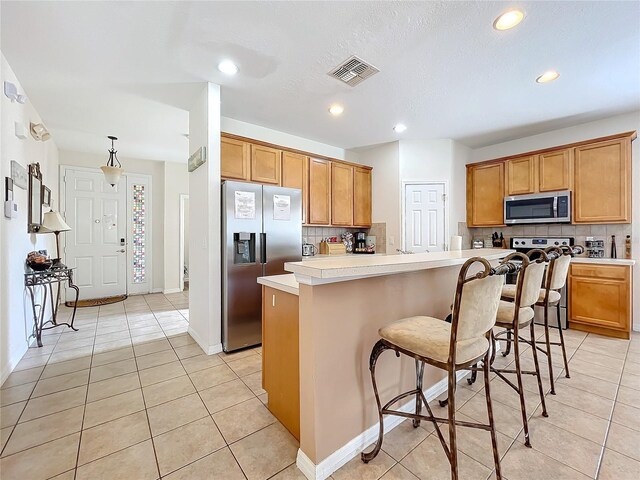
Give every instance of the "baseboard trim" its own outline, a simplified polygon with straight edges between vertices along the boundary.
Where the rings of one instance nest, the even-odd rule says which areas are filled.
[[[296,465],[308,480],[325,480],[333,473],[360,453],[378,437],[379,423],[377,423],[330,455],[317,465],[313,463],[302,450],[298,449]],[[446,377],[424,391],[426,399],[430,402],[448,390],[447,379]],[[406,419],[398,416],[387,416],[384,420],[384,430],[386,434]],[[415,412],[415,399],[412,400],[397,409],[404,412]],[[457,383],[471,372],[464,370],[456,373]]]
[[[166,289],[161,292],[166,295],[169,294],[177,293],[181,293],[183,291],[179,288],[174,288],[170,289]]]
[[[195,341],[207,355],[211,355],[223,352],[222,343],[211,345],[206,344],[190,325],[187,332]]]
[[[1,387],[14,370],[17,365],[28,351],[28,350],[33,344],[36,340],[34,336],[27,341],[27,347],[23,353],[22,353],[18,359],[10,360],[8,364],[4,367],[0,373],[0,385]]]
[[[163,291],[163,289],[161,288],[152,288],[150,292],[151,293],[162,293]]]

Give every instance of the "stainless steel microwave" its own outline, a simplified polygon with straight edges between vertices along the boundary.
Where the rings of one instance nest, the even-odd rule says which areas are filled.
[[[558,191],[527,195],[522,195],[505,197],[504,202],[504,223],[508,225],[517,224],[548,223],[567,223],[571,222],[571,195],[569,191]]]

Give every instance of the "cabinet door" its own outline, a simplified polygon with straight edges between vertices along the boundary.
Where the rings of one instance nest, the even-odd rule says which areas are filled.
[[[504,225],[504,163],[497,163],[495,164],[473,166],[467,167],[467,215],[468,225],[473,227],[484,226]]]
[[[567,190],[571,189],[572,158],[572,151],[569,149],[554,151],[538,155],[539,175],[539,192]]]
[[[349,226],[353,225],[354,202],[354,167],[340,163],[332,162],[331,167],[331,225]]]
[[[303,206],[302,213],[302,221],[306,224],[307,216],[307,209],[308,201],[307,197],[308,189],[308,157],[303,155],[284,151],[282,154],[281,179],[281,186],[291,188],[302,189],[302,202]]]
[[[574,215],[573,219],[574,223],[631,223],[631,150],[630,139],[626,138],[617,140],[607,141],[576,147],[574,153]]]
[[[353,224],[356,226],[363,226],[367,227],[371,225],[372,199],[371,187],[372,177],[372,173],[370,169],[355,167],[354,170],[354,213]]]
[[[331,221],[330,215],[331,211],[331,162],[326,160],[309,158],[309,187],[308,224],[329,225]]]
[[[596,333],[609,334],[628,337],[631,319],[631,292],[630,267],[619,266],[590,265],[586,266],[577,264],[571,266],[569,282],[570,295],[569,312],[571,326]]]
[[[268,287],[263,287],[263,387],[268,393],[268,408],[292,434],[296,439],[300,439],[300,411],[299,352],[299,320],[298,309],[299,305],[298,296]]]
[[[221,140],[221,178],[244,180],[249,180],[249,171],[250,143],[222,137]]]
[[[280,150],[258,145],[251,145],[251,180],[255,182],[280,185],[281,152]]]
[[[536,178],[536,168],[537,156],[528,156],[525,157],[507,160],[506,163],[507,187],[507,195],[530,194],[536,192],[537,183]]]

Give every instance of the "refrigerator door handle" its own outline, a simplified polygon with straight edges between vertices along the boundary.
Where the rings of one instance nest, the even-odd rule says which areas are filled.
[[[261,263],[265,264],[267,263],[266,252],[266,233],[260,233],[260,259]]]

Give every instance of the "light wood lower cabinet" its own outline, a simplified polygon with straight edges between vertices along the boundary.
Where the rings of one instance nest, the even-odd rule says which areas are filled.
[[[496,164],[478,165],[471,165],[467,167],[467,222],[469,227],[491,226],[504,225],[504,163],[494,163]]]
[[[307,220],[308,198],[308,157],[300,154],[284,151],[282,154],[281,181],[281,186],[291,188],[302,189],[302,220],[305,224]]]
[[[372,222],[372,170],[358,167],[354,167],[354,205],[353,222],[354,226],[358,226],[369,227]]]
[[[329,225],[331,221],[331,162],[323,159],[310,158],[309,163],[309,201],[308,224]]]
[[[605,335],[628,339],[630,335],[632,312],[632,279],[630,266],[591,264],[571,264],[569,278],[569,328]]]
[[[590,144],[575,148],[574,169],[574,178],[573,223],[631,223],[631,138],[618,139]]]
[[[349,165],[332,162],[331,167],[331,225],[349,226],[353,226],[354,200],[354,167]]]
[[[300,391],[299,368],[299,316],[298,309],[299,305],[298,296],[268,287],[263,286],[263,344],[262,348],[263,370],[263,387],[268,393],[268,408],[271,412],[298,441],[300,438]]]
[[[251,174],[250,179],[254,182],[278,185],[280,184],[281,154],[281,150],[254,144],[251,147]]]
[[[221,177],[229,179],[244,180],[249,180],[250,174],[250,144],[246,142],[238,140],[223,137],[221,140]]]

